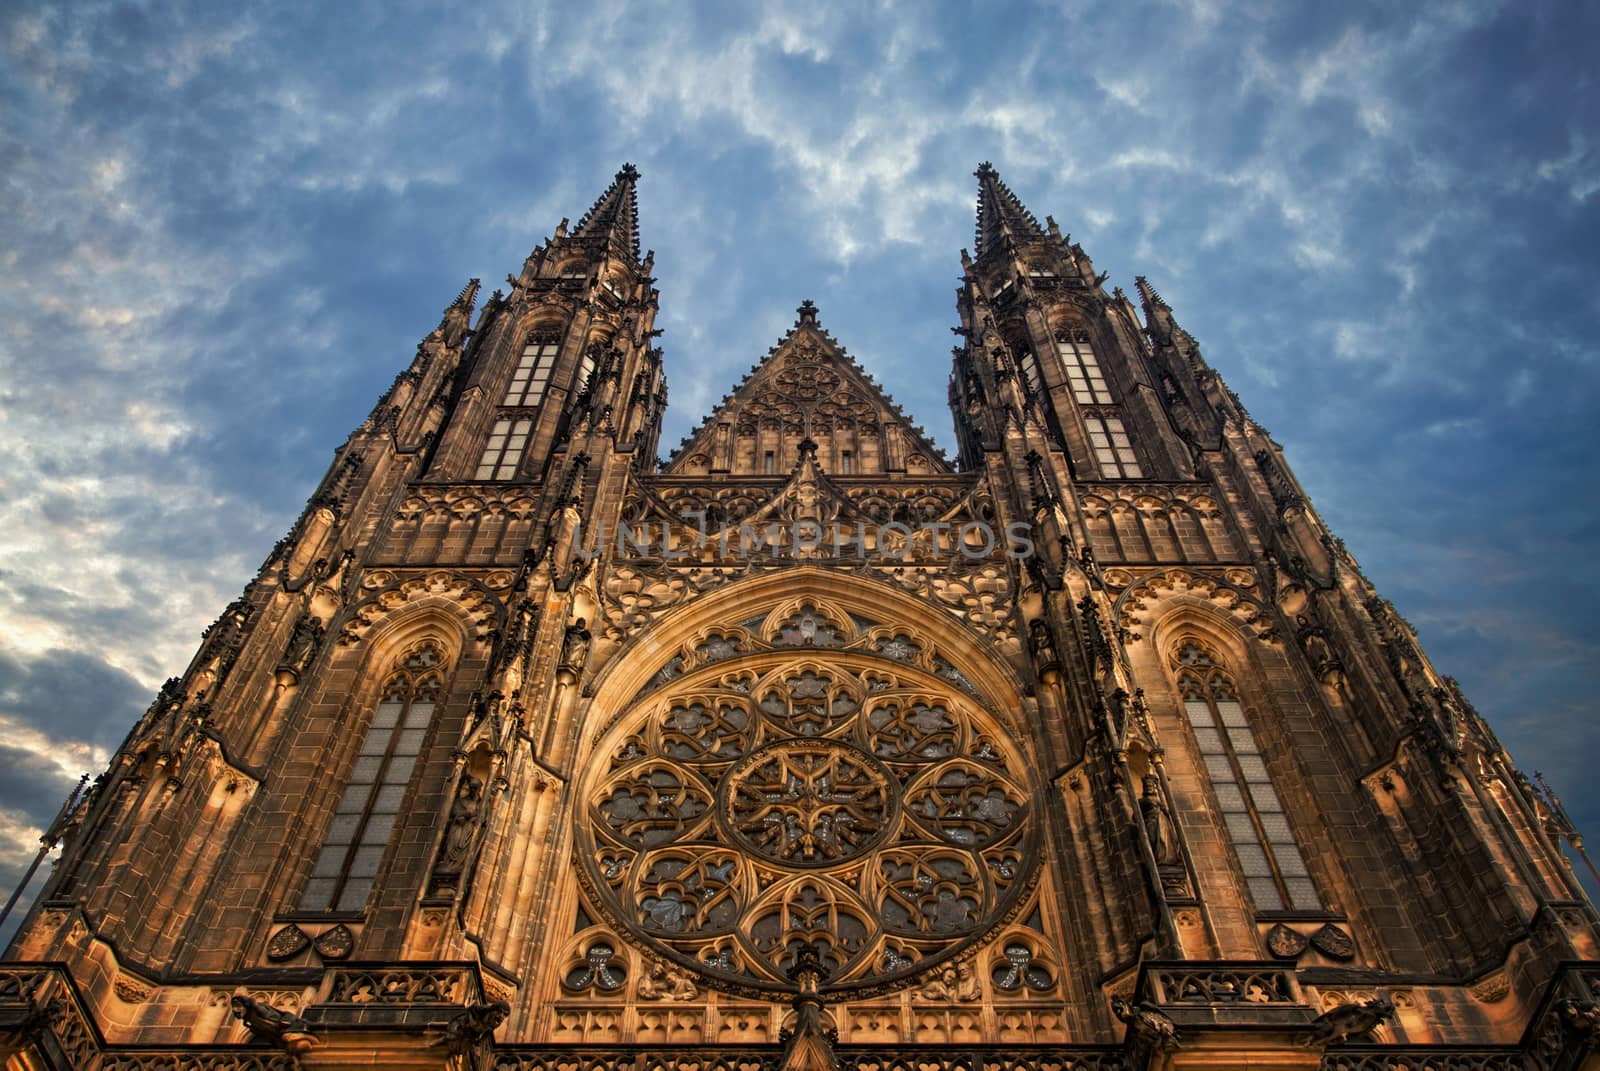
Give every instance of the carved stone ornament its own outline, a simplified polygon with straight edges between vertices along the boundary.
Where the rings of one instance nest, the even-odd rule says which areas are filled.
[[[275,962],[286,960],[301,954],[312,944],[307,934],[296,925],[289,924],[272,935],[266,946],[266,955],[269,960]]]
[[[339,961],[348,958],[353,951],[355,942],[354,934],[347,926],[341,923],[319,934],[313,943],[317,953],[325,960]]]
[[[1013,911],[1032,880],[1038,854],[1022,761],[993,717],[946,681],[891,654],[847,653],[834,644],[825,661],[810,653],[813,644],[714,660],[643,693],[608,736],[586,788],[590,820],[579,832],[580,876],[606,915],[667,966],[697,974],[712,986],[755,997],[786,991],[796,947],[813,943],[828,969],[827,992],[861,994],[897,989],[950,963]],[[849,628],[845,622],[813,621],[818,636]],[[645,981],[641,990],[660,989],[666,978]]]
[[[1497,971],[1484,977],[1472,985],[1470,991],[1474,999],[1487,1004],[1497,1003],[1505,999],[1511,992],[1511,981],[1509,973],[1505,971]]]
[[[153,987],[127,974],[119,973],[113,984],[114,991],[119,998],[128,1003],[142,1003],[148,999],[154,991]]]
[[[1328,957],[1342,962],[1352,960],[1355,955],[1355,946],[1351,937],[1341,929],[1330,923],[1324,925],[1312,934],[1309,939],[1311,946]]]
[[[1276,958],[1290,960],[1298,958],[1307,948],[1308,942],[1306,937],[1288,926],[1280,923],[1273,926],[1265,935],[1265,943],[1270,954]]]

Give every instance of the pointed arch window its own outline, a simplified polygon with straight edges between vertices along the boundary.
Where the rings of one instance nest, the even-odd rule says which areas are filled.
[[[1042,386],[1042,376],[1038,356],[1031,350],[1023,350],[1020,361],[1027,391],[1030,396],[1036,396],[1040,393]]]
[[[1066,370],[1067,379],[1075,401],[1081,404],[1112,404],[1114,400],[1102,370],[1086,336],[1078,332],[1069,332],[1058,336],[1056,344],[1058,353]]]
[[[540,404],[546,389],[559,347],[557,340],[550,338],[530,338],[526,345],[515,369],[502,405],[517,407],[532,407]]]
[[[1121,418],[1113,413],[1092,413],[1085,415],[1084,420],[1091,448],[1103,478],[1141,479],[1142,471]]]
[[[1220,808],[1222,818],[1256,908],[1261,911],[1320,910],[1321,904],[1256,740],[1230,677],[1205,648],[1189,641],[1177,651],[1175,668],[1186,715]]]
[[[302,896],[299,908],[309,911],[360,911],[367,901],[441,693],[445,671],[439,651],[432,643],[424,643],[402,658],[380,693],[380,699]]]
[[[513,478],[530,437],[533,421],[528,418],[502,418],[495,421],[475,474],[475,480],[507,480]]]

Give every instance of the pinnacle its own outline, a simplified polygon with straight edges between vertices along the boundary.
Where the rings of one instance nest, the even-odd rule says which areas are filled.
[[[1044,238],[1044,232],[1037,220],[1000,178],[998,171],[987,160],[973,173],[979,181],[975,250],[979,257],[999,243],[1004,235],[1009,234],[1021,237]]]
[[[473,306],[480,288],[480,278],[472,277],[462,289],[453,303],[452,307],[462,308],[470,310]]]
[[[631,256],[636,264],[640,259],[636,186],[640,173],[631,163],[625,163],[616,173],[612,183],[600,196],[579,222],[573,233],[575,237],[604,237]]]
[[[1136,285],[1142,298],[1146,304],[1170,308],[1155,289],[1150,285],[1145,277],[1141,275],[1135,277]]]

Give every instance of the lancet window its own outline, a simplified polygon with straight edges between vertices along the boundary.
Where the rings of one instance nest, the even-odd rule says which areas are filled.
[[[443,688],[444,669],[438,648],[425,642],[403,657],[381,690],[379,701],[299,904],[303,911],[359,911],[365,906]]]
[[[1261,911],[1318,910],[1321,904],[1233,682],[1211,653],[1195,643],[1186,643],[1177,651],[1175,668],[1184,707],[1225,826],[1256,908]]]
[[[502,405],[514,407],[531,407],[539,405],[544,395],[559,347],[554,338],[530,338],[515,369]]]
[[[479,480],[505,480],[513,478],[526,447],[531,433],[533,422],[531,418],[502,418],[495,421],[474,477]]]
[[[1084,419],[1090,445],[1103,477],[1110,478],[1142,478],[1142,472],[1127,432],[1120,417],[1111,413],[1100,412],[1086,415]]]
[[[1058,337],[1056,346],[1066,371],[1067,378],[1075,401],[1081,404],[1111,404],[1114,400],[1094,352],[1086,338],[1079,337],[1074,333],[1067,333]]]

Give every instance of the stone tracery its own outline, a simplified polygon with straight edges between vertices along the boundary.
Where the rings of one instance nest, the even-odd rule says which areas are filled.
[[[1034,873],[1033,822],[1018,759],[1003,728],[974,699],[928,671],[941,661],[932,644],[912,629],[881,626],[822,602],[801,601],[777,608],[765,618],[704,633],[688,671],[645,690],[616,724],[588,790],[589,814],[578,840],[585,885],[613,921],[655,955],[693,968],[713,986],[744,992],[787,989],[784,973],[802,943],[815,943],[832,972],[828,989],[855,992],[896,988],[971,947],[1014,909]]]

